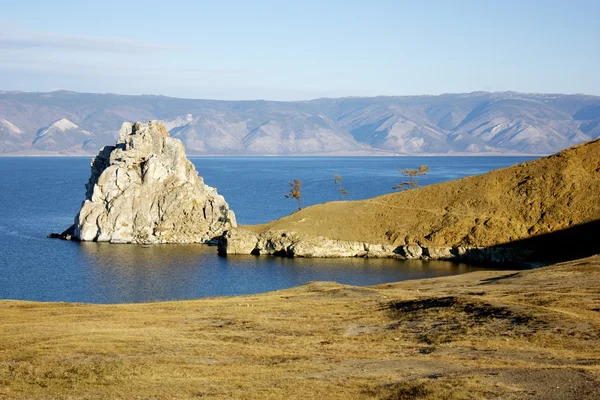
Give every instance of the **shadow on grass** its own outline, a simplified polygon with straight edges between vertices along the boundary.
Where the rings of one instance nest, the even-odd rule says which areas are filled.
[[[564,262],[587,257],[600,253],[600,220],[595,220],[590,222],[574,226],[561,230],[510,242],[505,244],[490,247],[485,249],[488,254],[492,254],[495,252],[499,254],[509,254],[513,251],[525,260],[546,263]],[[480,249],[471,249],[467,251],[477,253]],[[477,258],[477,254],[473,254],[473,258]]]

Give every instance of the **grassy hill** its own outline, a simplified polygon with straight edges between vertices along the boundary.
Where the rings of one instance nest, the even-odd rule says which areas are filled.
[[[268,224],[242,227],[257,233],[280,230],[311,236],[321,236],[333,239],[394,245],[419,244],[423,246],[486,246],[509,245],[559,251],[547,243],[560,244],[563,250],[585,252],[585,248],[591,246],[600,249],[593,232],[599,232],[600,210],[600,139],[563,150],[554,155],[476,176],[386,195],[366,200],[333,202],[309,207]],[[537,243],[533,238],[545,237]]]

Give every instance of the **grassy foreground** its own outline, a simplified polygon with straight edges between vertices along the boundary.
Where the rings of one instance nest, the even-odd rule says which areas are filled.
[[[380,398],[385,399],[600,399],[600,255],[530,271],[483,271],[457,276],[366,287],[354,287],[318,281],[297,288],[252,296],[148,304],[96,305],[0,301],[0,399],[57,398],[159,399],[164,398],[312,399]]]

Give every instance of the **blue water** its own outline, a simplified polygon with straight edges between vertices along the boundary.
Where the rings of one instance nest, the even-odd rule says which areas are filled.
[[[355,285],[367,285],[411,279],[458,274],[474,270],[471,266],[440,261],[432,262],[365,259],[290,259],[252,256],[218,257],[215,248],[202,245],[161,245],[146,247],[134,245],[114,245],[99,243],[81,243],[47,239],[47,233],[61,231],[71,224],[83,200],[85,183],[89,176],[90,157],[62,158],[31,157],[27,158],[0,158],[0,299],[105,303],[143,302],[255,293],[291,287],[315,280],[326,280]],[[303,206],[340,199],[332,175],[339,174],[351,201],[392,192],[392,187],[401,180],[398,168],[412,168],[426,163],[431,169],[428,175],[421,178],[420,184],[425,185],[479,173],[515,164],[530,159],[522,157],[341,157],[337,158],[233,157],[200,157],[191,159],[207,184],[217,187],[235,212],[240,224],[262,223],[288,214],[296,210],[296,202],[283,196],[289,189],[287,183],[295,178],[302,180]]]

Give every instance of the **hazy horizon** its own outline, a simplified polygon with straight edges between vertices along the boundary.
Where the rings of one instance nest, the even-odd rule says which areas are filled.
[[[119,2],[111,0],[96,4],[58,0],[51,3],[37,0],[4,4],[0,32],[0,87],[9,91],[48,92],[62,89],[84,93],[149,94],[191,99],[292,101],[323,98],[433,95],[482,91],[600,95],[600,84],[596,71],[600,55],[595,49],[600,38],[600,28],[596,22],[600,9],[600,3],[589,0],[568,2],[542,1],[487,3],[464,0],[453,2],[433,1],[414,3],[382,0],[369,5],[356,1],[303,2],[285,3],[270,1],[216,3],[206,1],[174,0],[167,5],[156,1]]]
[[[556,96],[581,96],[600,97],[600,95],[585,93],[569,93],[547,92],[522,92],[513,90],[493,91],[487,91],[483,90],[468,92],[450,92],[427,94],[410,94],[396,95],[392,94],[386,95],[382,94],[378,94],[366,96],[353,95],[341,96],[329,96],[292,100],[282,100],[263,98],[248,98],[238,99],[226,98],[220,99],[203,97],[196,97],[174,96],[150,93],[133,94],[131,93],[105,92],[89,92],[66,89],[58,89],[50,91],[34,91],[12,90],[2,90],[0,87],[0,94],[10,93],[37,94],[68,93],[72,93],[88,95],[105,95],[128,96],[145,96],[162,97],[187,100],[197,100],[233,102],[246,101],[291,102],[307,102],[326,99],[331,100],[351,98],[377,98],[381,97],[388,98],[434,97],[443,96],[468,95],[480,93],[499,94],[504,94],[511,93],[525,95]]]

